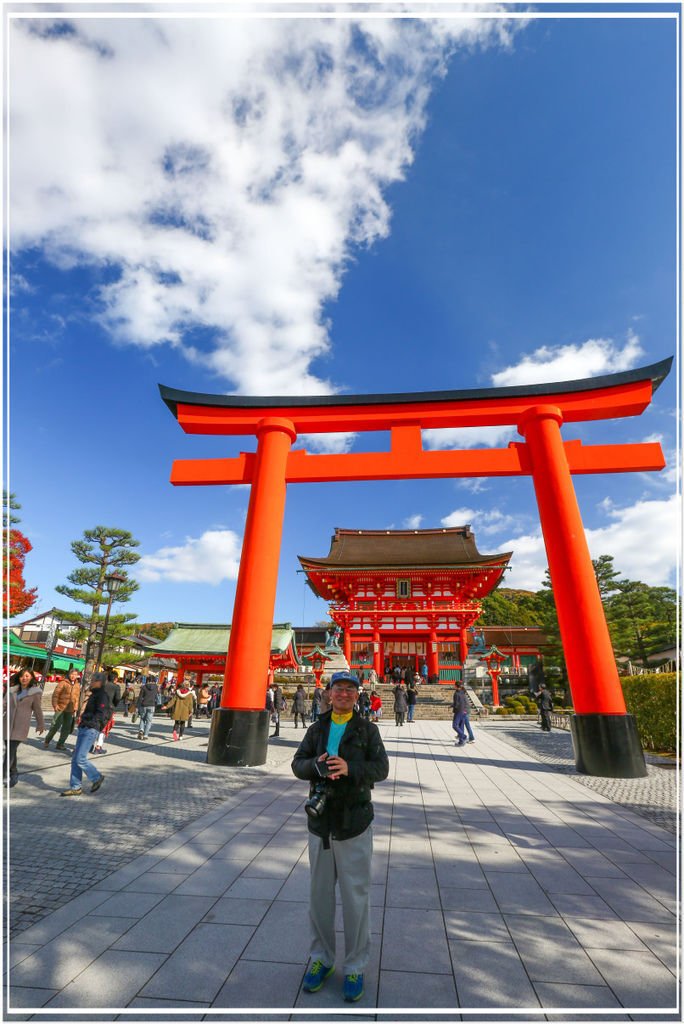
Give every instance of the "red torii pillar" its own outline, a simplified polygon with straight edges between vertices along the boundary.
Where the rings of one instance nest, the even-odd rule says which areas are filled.
[[[630,777],[643,777],[647,774],[634,717],[627,714],[607,624],[560,430],[563,417],[561,410],[551,404],[529,408],[519,421],[518,430],[526,439],[532,465],[532,473],[565,657],[575,710],[571,725],[578,770],[590,774],[611,775],[609,770],[627,762],[631,767]],[[608,751],[610,764],[606,767],[606,755],[600,751]]]

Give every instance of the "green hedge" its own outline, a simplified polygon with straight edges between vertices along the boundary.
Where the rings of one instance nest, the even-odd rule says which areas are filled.
[[[677,673],[659,673],[620,678],[628,712],[635,716],[642,744],[645,749],[663,751],[675,751],[677,741],[676,731],[677,721]]]

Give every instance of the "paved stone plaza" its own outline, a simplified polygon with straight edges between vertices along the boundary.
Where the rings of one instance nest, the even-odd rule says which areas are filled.
[[[285,724],[264,768],[243,770],[206,766],[207,722],[198,722],[189,739],[173,744],[167,719],[155,723],[156,737],[145,743],[135,740],[137,729],[122,719],[111,736],[107,754],[96,759],[107,780],[97,795],[65,800],[57,795],[68,783],[68,757],[33,741],[19,748],[21,779],[10,798],[11,912],[9,1019],[58,1020],[166,1019],[209,1020],[337,1020],[341,1019],[416,1020],[677,1020],[676,836],[633,808],[653,790],[666,811],[676,789],[674,772],[652,767],[648,778],[625,783],[613,801],[598,790],[615,780],[585,780],[536,756],[534,747],[546,739],[531,726],[476,726],[477,742],[456,750],[449,722],[418,722],[400,729],[386,722],[381,727],[391,761],[390,779],[377,787],[373,894],[375,946],[361,1003],[343,1004],[339,972],[315,996],[300,992],[308,947],[305,784],[293,779],[289,764],[301,732]],[[540,756],[563,758],[545,747]],[[75,1017],[76,1008],[96,1011]]]

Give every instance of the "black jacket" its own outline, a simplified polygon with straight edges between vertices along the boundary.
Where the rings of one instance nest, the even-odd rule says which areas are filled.
[[[108,722],[111,715],[111,704],[109,696],[102,686],[92,690],[83,709],[80,720],[80,727],[85,728],[95,728],[101,731]]]
[[[545,689],[538,692],[535,695],[540,710],[549,711],[553,710],[553,699],[549,691]]]
[[[156,683],[145,682],[140,691],[137,703],[137,708],[156,706],[157,702],[158,686]]]
[[[452,703],[452,707],[454,715],[468,711],[468,702],[465,690],[457,689],[454,692]]]
[[[389,773],[388,758],[377,726],[355,712],[346,727],[339,746],[339,756],[348,762],[348,776],[325,782],[329,794],[325,813],[318,819],[307,818],[309,831],[325,840],[330,837],[336,840],[344,840],[361,834],[370,824],[374,815],[370,794],[374,783],[386,779]],[[292,770],[296,777],[310,781],[310,794],[320,779],[314,763],[326,750],[332,714],[329,710],[308,728],[292,761]]]

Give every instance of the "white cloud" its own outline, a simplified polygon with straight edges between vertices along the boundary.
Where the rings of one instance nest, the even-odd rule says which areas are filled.
[[[247,394],[330,393],[337,385],[318,376],[311,365],[329,349],[328,327],[321,310],[337,296],[345,267],[356,250],[388,235],[391,214],[382,191],[405,175],[424,124],[429,91],[455,47],[509,42],[510,22],[471,19],[350,20],[333,19],[130,19],[13,20],[11,27],[11,240],[14,250],[38,245],[60,267],[90,265],[107,269],[109,279],[99,288],[100,320],[118,341],[149,348],[167,343],[223,380],[228,388]]]
[[[627,370],[634,366],[643,354],[638,337],[630,332],[622,348],[611,339],[590,339],[582,343],[557,346],[544,346],[537,349],[530,355],[526,355],[517,363],[493,374],[491,380],[494,387],[522,385],[580,379]]]
[[[415,530],[419,529],[424,518],[423,514],[416,514],[408,517],[404,520],[403,525],[403,529],[413,529]]]
[[[515,529],[518,524],[522,522],[519,518],[503,512],[498,509],[477,510],[467,507],[462,507],[455,510],[441,520],[441,524],[446,527],[462,526],[468,524],[472,525],[476,534],[493,535],[508,530]]]
[[[206,530],[199,538],[187,537],[184,545],[163,547],[153,554],[143,555],[135,567],[134,573],[139,581],[149,583],[159,582],[204,583],[217,585],[226,580],[236,580],[239,566],[241,542],[237,534],[230,530]]]
[[[438,429],[427,429],[423,431],[424,446],[429,449],[468,449],[482,447],[505,447],[509,441],[516,439],[520,440],[515,426],[503,425],[505,426],[492,426]]]
[[[590,339],[582,343],[559,346],[542,346],[529,355],[524,355],[518,362],[491,375],[490,381],[493,387],[524,385],[579,379],[626,370],[634,366],[643,353],[638,337],[630,331],[622,348],[611,339]],[[505,447],[511,440],[520,440],[516,426],[494,426],[423,430],[424,447],[431,449],[469,449],[479,447]]]
[[[615,568],[622,577],[641,581],[652,586],[673,585],[675,568],[679,560],[678,539],[681,535],[680,502],[676,494],[665,500],[641,500],[630,506],[618,508],[608,502],[602,502],[601,507],[611,521],[606,526],[585,530],[591,556],[594,560],[604,554],[613,555]],[[548,559],[540,532],[514,537],[503,544],[504,549],[513,551],[510,573],[506,577],[505,585],[525,589],[540,589]]]

